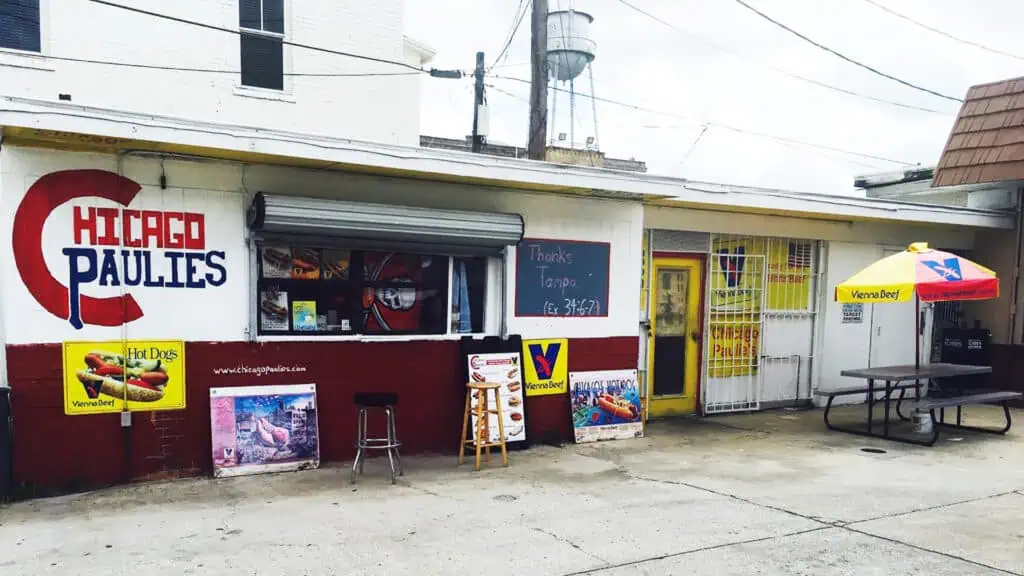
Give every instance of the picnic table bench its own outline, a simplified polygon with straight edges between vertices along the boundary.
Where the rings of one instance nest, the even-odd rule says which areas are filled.
[[[947,364],[931,364],[918,367],[912,365],[883,367],[843,371],[840,375],[866,379],[868,385],[849,387],[833,390],[815,390],[814,395],[827,398],[824,414],[825,425],[831,430],[925,446],[933,446],[938,440],[940,428],[951,428],[1004,435],[1013,426],[1008,402],[1023,396],[1020,392],[988,391],[942,398],[921,398],[921,382],[937,378],[949,378],[990,373],[990,367]],[[932,425],[931,436],[925,440],[890,435],[890,402],[895,391],[899,391],[896,406],[896,414],[902,420],[911,420],[901,412],[904,403],[913,404],[916,410],[929,412]],[[835,397],[867,394],[868,414],[866,429],[862,429],[836,425],[829,418]],[[962,406],[981,404],[1002,404],[1006,424],[1001,428],[986,428],[962,425]],[[881,435],[874,431],[874,406],[877,401],[884,402],[884,418]],[[957,418],[955,424],[945,422],[945,409],[957,407]],[[909,389],[915,389],[914,399],[908,401],[905,396]],[[885,386],[880,388],[875,386],[875,380],[885,381]],[[880,400],[875,399],[876,392],[885,392]],[[936,419],[936,409],[940,413]]]

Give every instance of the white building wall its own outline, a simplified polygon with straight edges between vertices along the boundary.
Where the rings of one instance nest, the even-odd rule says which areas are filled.
[[[429,207],[519,213],[524,216],[527,237],[611,242],[609,313],[608,318],[513,318],[515,255],[507,260],[505,290],[508,332],[531,338],[636,336],[639,314],[642,208],[638,203],[564,197],[476,187],[269,166],[247,166],[232,163],[129,157],[123,160],[123,174],[144,187],[132,208],[140,206],[165,211],[204,211],[208,246],[224,249],[228,280],[223,286],[203,289],[157,289],[138,286],[129,288],[146,315],[124,328],[87,326],[77,331],[66,321],[46,312],[27,291],[16,268],[9,242],[0,254],[4,310],[11,311],[3,318],[9,344],[19,344],[117,338],[204,341],[243,340],[248,337],[250,298],[249,263],[243,219],[249,196],[257,191]],[[43,174],[61,170],[90,168],[117,172],[117,158],[111,155],[76,153],[6,146],[0,152],[0,238],[12,238],[12,218],[28,188]],[[68,263],[59,250],[71,244],[71,206],[59,207],[43,229],[47,264],[54,275],[67,274]],[[121,289],[91,284],[86,293],[96,296],[117,296]],[[167,191],[159,188],[161,169],[166,173]],[[112,202],[97,199],[96,205],[115,206]]]
[[[858,384],[852,380],[839,376],[842,370],[869,367],[871,358],[872,305],[865,305],[861,322],[843,324],[842,319],[842,304],[834,302],[835,287],[857,272],[880,258],[882,251],[880,245],[846,242],[830,242],[828,246],[825,279],[825,289],[822,295],[823,325],[820,335],[818,361],[816,368],[817,382],[816,388],[827,391]],[[852,402],[862,402],[863,398],[858,396],[838,397],[835,403]],[[821,404],[821,398],[815,398],[816,403]]]
[[[363,77],[286,76],[290,74],[350,74],[410,72],[408,69],[288,46],[284,46],[285,88],[280,92],[240,87],[240,44],[239,35],[161,19],[82,0],[41,0],[42,55],[33,55],[0,49],[0,95],[56,100],[59,94],[68,94],[75,104],[151,114],[412,146],[418,146],[420,82],[427,81],[419,75]],[[402,0],[304,0],[286,2],[286,40],[293,42],[420,66],[418,53],[402,40]],[[132,7],[234,30],[239,26],[238,0],[139,0],[129,3]],[[148,69],[65,61],[56,58],[67,58],[220,71],[224,73]]]
[[[760,236],[853,242],[873,242],[904,247],[915,241],[927,241],[935,247],[972,249],[975,242],[975,232],[967,228],[959,228],[905,224],[800,218],[796,217],[704,210],[692,210],[664,207],[647,207],[644,217],[645,228],[654,229],[679,230]]]
[[[862,321],[858,323],[843,323],[842,304],[835,302],[833,297],[837,285],[879,259],[900,251],[901,247],[862,243],[829,242],[825,293],[821,295],[824,312],[824,325],[819,335],[820,361],[816,369],[817,388],[825,391],[863,384],[863,381],[840,376],[842,370],[881,366],[914,364],[915,336],[921,340],[921,363],[927,363],[930,357],[930,345],[933,322],[931,305],[924,303],[920,305],[924,316],[923,336],[915,333],[915,302],[863,305]],[[834,404],[856,403],[863,402],[863,396],[836,397]],[[824,405],[825,399],[815,398],[815,404]]]

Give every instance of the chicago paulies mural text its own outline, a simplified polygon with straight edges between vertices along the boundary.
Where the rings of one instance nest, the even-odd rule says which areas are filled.
[[[141,189],[140,185],[125,177],[104,170],[69,170],[45,174],[30,187],[15,214],[13,226],[13,251],[17,268],[26,288],[44,309],[80,330],[84,325],[117,326],[137,320],[145,314],[128,289],[134,287],[153,289],[198,289],[223,285],[227,279],[224,251],[206,249],[204,214],[174,211],[142,210],[128,208]],[[73,205],[71,245],[61,247],[64,265],[56,277],[50,272],[44,255],[43,230],[48,218],[56,208],[74,199],[105,199],[117,203],[120,207],[99,207],[91,205]],[[120,296],[94,297],[81,293],[89,285],[126,288]]]

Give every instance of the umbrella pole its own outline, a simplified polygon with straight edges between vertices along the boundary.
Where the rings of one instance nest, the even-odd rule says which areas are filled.
[[[921,343],[921,325],[920,300],[915,290],[915,369],[916,371],[920,369],[920,363],[921,353],[920,349]],[[915,400],[921,400],[920,386],[921,382],[919,378],[915,382]]]
[[[921,327],[920,322],[921,318],[920,309],[920,302],[919,298],[915,293],[915,369],[920,369],[920,361]]]

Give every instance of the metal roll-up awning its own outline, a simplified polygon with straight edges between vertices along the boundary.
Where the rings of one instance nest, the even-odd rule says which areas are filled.
[[[256,195],[248,212],[248,225],[261,241],[320,246],[336,246],[357,249],[402,250],[411,252],[459,255],[481,255],[498,253],[507,246],[519,244],[524,232],[523,216],[517,214],[448,210],[266,194],[261,192]]]

